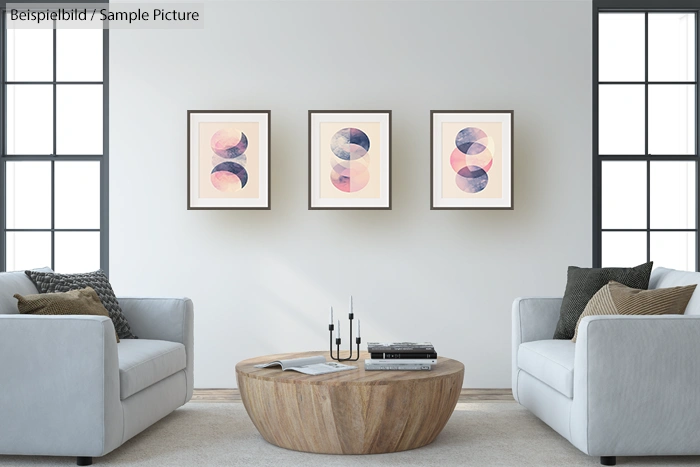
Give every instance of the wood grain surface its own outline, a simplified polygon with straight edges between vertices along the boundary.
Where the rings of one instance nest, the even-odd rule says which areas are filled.
[[[281,359],[328,354],[324,352],[305,352],[307,353],[272,355],[244,361],[235,366],[241,398],[250,417],[265,440],[280,447],[299,451],[334,454],[367,454],[393,452],[414,449],[431,443],[447,423],[459,399],[464,375],[464,366],[457,361],[440,356],[432,371],[364,371],[364,359],[370,356],[364,351],[358,362],[346,363],[358,366],[357,370],[318,376],[310,376],[292,371],[253,368],[255,364]]]
[[[484,402],[495,403],[515,403],[511,389],[497,389],[489,388],[485,389],[479,388],[462,388],[458,403],[480,403]],[[193,392],[192,403],[242,403],[239,388],[195,388]]]

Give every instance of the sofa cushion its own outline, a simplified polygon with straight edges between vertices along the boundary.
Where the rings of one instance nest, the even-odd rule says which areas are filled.
[[[39,293],[35,285],[26,275],[23,270],[14,272],[4,272],[0,273],[0,314],[18,314],[17,299],[13,298],[14,294],[28,295]],[[42,268],[36,270],[43,272],[51,272],[51,268]]]
[[[570,266],[567,273],[567,282],[560,310],[560,317],[553,338],[558,339],[573,339],[577,322],[591,298],[606,284],[612,279],[627,286],[638,289],[648,289],[653,262],[649,262],[632,268],[582,268]]]
[[[574,366],[575,344],[569,340],[546,340],[529,342],[521,344],[518,350],[518,368],[536,378],[567,397],[573,398],[573,380]]]
[[[107,310],[116,330],[117,334],[120,339],[127,339],[138,338],[132,334],[128,322],[121,309],[117,299],[106,275],[100,270],[88,273],[67,274],[49,273],[31,270],[33,271],[24,271],[34,283],[41,294],[45,293],[66,292],[87,287],[93,288],[99,297],[103,305]]]
[[[571,342],[576,342],[580,324],[585,317],[592,316],[617,315],[642,315],[647,316],[672,314],[679,315],[683,314],[690,299],[698,284],[657,289],[645,290],[630,288],[615,281],[611,282],[600,289],[588,303],[576,326],[576,330]]]
[[[655,289],[696,284],[700,284],[700,272],[681,271],[659,267],[652,271],[649,285],[649,289]],[[700,315],[700,293],[693,295],[688,303],[684,315]]]
[[[108,311],[104,307],[96,293],[92,288],[88,288],[75,290],[67,292],[21,295],[16,293],[14,296],[18,301],[18,308],[21,314],[44,315],[85,315],[109,317]],[[115,331],[116,342],[120,342],[119,338]]]
[[[166,341],[141,339],[123,339],[117,347],[119,362],[120,384],[120,395],[122,400],[126,399],[132,395],[186,368],[186,357],[184,344]]]

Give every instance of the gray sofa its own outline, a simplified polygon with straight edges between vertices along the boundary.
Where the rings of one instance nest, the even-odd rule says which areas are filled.
[[[695,290],[684,315],[648,316],[596,316],[584,318],[580,326],[577,342],[552,339],[559,316],[561,298],[520,298],[515,300],[512,311],[512,385],[514,398],[584,453],[591,456],[600,456],[602,465],[615,465],[618,456],[700,455],[700,321],[700,291]],[[662,288],[700,283],[700,273],[658,268],[651,274],[650,289]]]
[[[193,388],[193,305],[190,299],[119,298],[119,302],[133,332],[140,339],[124,339],[117,345],[113,323],[109,318],[94,316],[39,316],[18,314],[14,293],[27,294],[38,293],[34,285],[23,272],[0,273],[0,442],[0,454],[64,456],[76,456],[79,465],[91,465],[92,458],[108,453],[191,399]]]

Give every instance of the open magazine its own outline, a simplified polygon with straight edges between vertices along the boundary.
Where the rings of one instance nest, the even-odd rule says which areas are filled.
[[[274,366],[281,366],[282,371],[291,370],[310,375],[319,375],[357,369],[357,367],[342,364],[335,362],[326,362],[325,356],[308,357],[293,359],[279,360],[263,364],[254,365],[257,368],[266,368]]]

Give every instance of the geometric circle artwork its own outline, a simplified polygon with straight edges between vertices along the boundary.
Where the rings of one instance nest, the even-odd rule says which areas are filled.
[[[247,172],[243,166],[234,162],[224,162],[214,167],[211,173],[211,181],[214,187],[220,191],[225,192],[235,192],[245,187],[248,177]]]
[[[457,172],[456,182],[457,186],[463,191],[470,193],[477,193],[485,189],[488,183],[488,176],[485,170],[476,166],[465,166]]]
[[[339,190],[348,193],[360,191],[369,183],[370,173],[368,169],[370,158],[368,154],[370,146],[370,139],[362,130],[355,128],[343,128],[335,133],[331,139],[330,147],[333,154],[330,161],[332,169],[330,176],[332,184]]]
[[[240,190],[246,186],[248,179],[248,174],[245,168],[247,161],[247,156],[244,154],[248,146],[248,140],[246,136],[242,131],[235,129],[228,130],[223,129],[216,132],[212,137],[210,142],[211,148],[214,153],[212,160],[213,169],[210,176],[212,185],[219,191],[232,193]]]
[[[467,193],[477,193],[485,189],[489,182],[488,172],[493,164],[494,143],[492,138],[479,128],[467,127],[459,131],[455,138],[455,147],[450,157],[450,163],[456,174],[455,182],[458,188]]]
[[[237,157],[243,154],[247,148],[248,142],[246,135],[242,132],[236,129],[229,130],[223,129],[215,132],[211,139],[211,148],[216,154],[223,158],[232,158]]]

